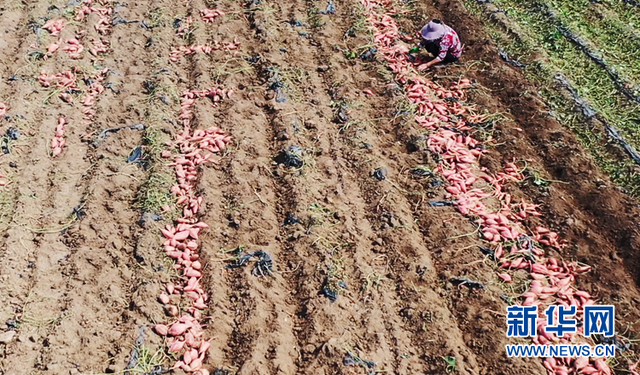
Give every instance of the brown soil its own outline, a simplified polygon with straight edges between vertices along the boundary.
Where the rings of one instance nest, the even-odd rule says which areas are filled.
[[[510,289],[496,279],[497,264],[482,259],[473,225],[450,207],[429,207],[428,200],[443,200],[444,191],[407,173],[416,164],[435,166],[430,152],[410,148],[411,138],[421,134],[413,122],[393,114],[403,96],[387,88],[388,76],[383,63],[349,59],[339,50],[372,43],[363,29],[353,38],[344,35],[362,13],[357,1],[336,1],[337,13],[320,16],[321,27],[295,27],[283,21],[296,19],[309,24],[308,9],[326,7],[326,1],[264,1],[256,6],[224,0],[130,2],[116,9],[126,20],[160,19],[160,25],[148,30],[135,23],[115,25],[107,37],[113,49],[99,64],[116,70],[108,78],[120,92],[108,90],[97,99],[95,124],[81,126],[81,104],[70,106],[54,96],[47,105],[42,104],[52,91],[41,87],[35,79],[42,69],[55,73],[92,64],[89,53],[76,62],[61,50],[47,60],[24,64],[36,35],[25,25],[46,15],[51,2],[33,0],[0,6],[0,101],[9,104],[11,119],[0,120],[0,132],[17,125],[23,133],[10,154],[2,156],[0,170],[11,182],[0,193],[2,236],[0,251],[0,324],[17,335],[0,346],[0,374],[85,374],[123,371],[139,336],[153,354],[163,343],[151,330],[153,323],[168,320],[155,297],[175,273],[161,249],[160,221],[139,225],[142,210],[137,199],[155,173],[170,173],[162,160],[152,160],[148,169],[124,161],[152,132],[125,130],[110,135],[99,148],[81,140],[83,133],[145,122],[164,139],[177,132],[178,102],[171,92],[221,86],[235,89],[235,97],[215,108],[203,101],[195,105],[196,125],[217,125],[234,136],[234,143],[217,165],[203,168],[198,187],[206,197],[201,219],[211,226],[202,240],[206,290],[212,294],[205,335],[214,338],[205,367],[246,374],[366,374],[365,366],[345,366],[346,352],[377,363],[374,369],[394,374],[445,374],[444,356],[455,356],[459,374],[546,374],[539,360],[507,359],[503,294],[516,297],[525,283]],[[638,332],[640,267],[639,206],[610,183],[568,130],[554,120],[522,73],[502,61],[477,20],[456,0],[419,6],[399,23],[411,35],[429,18],[439,17],[458,31],[467,48],[460,64],[434,71],[434,79],[443,81],[463,75],[476,79],[479,85],[469,93],[469,102],[493,113],[505,113],[508,120],[496,122],[491,151],[482,163],[494,170],[515,156],[555,182],[547,189],[528,184],[508,187],[515,198],[525,197],[542,206],[543,222],[572,244],[555,256],[594,265],[595,271],[578,278],[577,286],[618,309],[618,331]],[[276,271],[271,279],[252,276],[251,268],[225,269],[226,249],[266,250],[274,259]],[[184,57],[177,63],[169,63],[170,51],[180,46],[237,38],[242,44],[237,57],[221,51]],[[295,172],[273,164],[273,157],[291,144],[304,148],[305,167]],[[50,158],[48,146],[60,114],[68,117],[67,146],[60,157]],[[191,14],[197,25],[188,43],[175,34],[173,19]],[[267,86],[274,68],[286,82],[287,101],[276,102]],[[487,291],[475,292],[449,284],[452,276],[465,276],[485,283]],[[142,84],[151,79],[170,97],[169,106],[149,97]],[[199,9],[218,8],[233,16],[202,24]],[[336,123],[336,104],[345,101],[351,105],[348,124]],[[326,280],[340,291],[334,304],[321,293]],[[370,175],[378,166],[387,168],[388,179],[379,182]],[[280,225],[289,212],[301,219],[300,225]],[[69,24],[60,35],[71,38],[77,27]],[[70,220],[75,206],[85,214],[78,220]],[[241,59],[258,54],[261,60],[252,65]],[[92,27],[85,27],[87,40],[98,35]],[[377,94],[369,98],[361,92],[369,88]]]

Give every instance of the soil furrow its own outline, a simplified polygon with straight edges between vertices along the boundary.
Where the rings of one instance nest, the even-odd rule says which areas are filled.
[[[4,4],[0,12],[0,30],[4,31],[2,38],[0,40],[0,59],[3,63],[0,69],[2,69],[0,77],[0,85],[4,85],[12,74],[16,71],[14,65],[20,65],[24,64],[24,55],[21,51],[30,39],[29,36],[34,33],[26,27],[30,19],[35,18],[35,14],[42,14],[46,9],[45,4],[28,2],[25,4],[18,4],[18,2],[9,2]],[[1,99],[6,99],[3,94]]]
[[[134,206],[137,191],[149,175],[142,167],[148,162],[147,149],[141,163],[129,163],[125,160],[135,148],[144,143],[144,131],[126,129],[110,135],[91,153],[96,165],[95,178],[90,180],[89,198],[85,203],[86,216],[78,226],[69,231],[68,240],[74,248],[70,261],[74,270],[68,284],[67,306],[69,310],[84,312],[64,320],[51,338],[52,347],[47,351],[51,362],[62,362],[63,358],[72,363],[81,364],[80,372],[92,371],[103,372],[107,369],[122,368],[130,352],[130,345],[139,335],[140,315],[147,317],[152,314],[146,301],[155,273],[162,270],[161,262],[147,256],[146,243],[139,236],[140,213]],[[141,64],[139,59],[150,60],[155,54],[143,50],[147,37],[142,33],[130,34],[140,28],[139,24],[115,25],[108,39],[114,50],[103,59],[105,64],[116,69],[110,79],[119,95],[107,91],[104,96],[114,96],[122,100],[122,108],[118,111],[106,102],[107,97],[98,97],[98,112],[93,129],[102,129],[147,122],[142,108],[149,99],[142,92],[143,82],[151,73],[151,66]],[[137,5],[130,8],[118,7],[118,15],[128,19],[144,19],[148,6]],[[102,354],[89,363],[82,361],[82,352],[77,352],[79,346],[85,346]],[[72,291],[80,289],[85,285],[92,285],[92,293],[77,295]],[[96,336],[98,330],[105,333],[91,340],[86,337]],[[82,308],[91,305],[91,310]],[[94,249],[104,249],[98,253]]]
[[[247,172],[234,158],[236,151],[232,151],[220,161],[222,170],[207,169],[202,173],[201,186],[206,191],[208,203],[203,210],[204,220],[213,223],[211,230],[203,237],[203,259],[210,265],[208,269],[211,275],[205,282],[214,302],[210,313],[211,319],[216,323],[207,330],[215,339],[212,344],[209,362],[213,368],[228,369],[239,368],[237,358],[242,358],[253,343],[253,336],[250,331],[245,335],[239,334],[238,327],[246,324],[247,312],[254,309],[256,299],[249,293],[246,278],[250,276],[243,272],[229,272],[224,269],[224,263],[220,256],[220,249],[230,250],[240,245],[250,246],[255,243],[259,244],[268,233],[254,228],[249,228],[241,232],[229,230],[229,212],[234,210],[234,205],[246,201],[247,196],[227,182],[221,185],[221,181],[235,182]],[[218,117],[217,122],[237,140],[240,136],[234,121],[221,120]],[[233,102],[227,116],[234,119],[238,119]],[[268,217],[268,212],[259,214]],[[214,118],[210,115],[205,117]],[[258,232],[260,237],[255,236]]]
[[[244,371],[251,371],[262,358],[281,358],[287,362],[289,366],[280,369],[290,374],[296,370],[293,363],[299,356],[300,349],[294,345],[295,351],[292,352],[291,346],[276,342],[271,344],[274,352],[265,356],[264,349],[270,345],[261,345],[275,338],[263,338],[259,336],[253,339],[260,348],[250,353],[245,351],[233,360],[239,365],[243,365]],[[287,212],[297,212],[299,206],[298,202],[300,195],[291,191],[299,189],[296,186],[280,182],[276,186],[278,198],[273,199],[278,202],[273,215],[276,224],[282,220]],[[278,265],[282,264],[288,265],[290,269],[298,269],[302,261],[301,257],[295,254],[297,250],[292,246],[285,245],[285,251],[278,250],[273,252],[274,257]],[[274,113],[266,108],[264,118],[256,121],[256,127],[262,128],[261,124],[268,118],[269,123],[265,127],[273,127]],[[283,277],[289,278],[289,286],[294,290],[299,288],[298,270],[292,275],[283,273]],[[277,143],[273,146],[255,144],[251,142],[251,146],[256,148],[269,147],[272,155],[278,152],[280,147]],[[256,195],[268,197],[271,193],[266,193],[261,185],[256,191]],[[290,320],[292,315],[300,309],[296,307],[287,312],[288,317],[284,315],[284,321]],[[265,139],[274,137],[276,130],[272,129],[264,135]],[[278,226],[271,223],[272,232],[278,239]],[[296,305],[300,305],[300,301],[296,301],[299,297],[291,297]],[[300,325],[296,325],[296,331],[303,329]],[[288,331],[291,332],[292,327],[289,323]],[[251,317],[247,317],[240,321],[244,322]],[[290,332],[290,339],[296,340]],[[275,336],[275,332],[268,335]],[[262,320],[269,319],[263,316]],[[307,264],[301,267],[309,267]],[[270,198],[259,198],[268,200]],[[317,293],[317,289],[312,292]]]
[[[354,253],[347,251],[345,253],[344,262],[346,266],[345,268],[353,273],[356,273],[356,278],[349,280],[349,285],[360,285],[367,277],[373,275],[369,270],[360,270],[361,265],[355,266],[354,263],[360,263],[363,259],[363,255],[358,255],[358,250]],[[332,129],[325,129],[325,125],[317,125],[318,128],[317,133],[322,135],[315,138],[319,142],[320,154],[330,153],[333,157],[335,154],[331,152],[332,147],[334,150],[336,146],[335,144],[336,140],[331,135],[338,132],[337,126]],[[408,356],[405,354],[412,351],[410,341],[405,332],[397,329],[393,329],[393,337],[388,341],[392,341],[401,348],[393,349],[396,359],[403,355]],[[323,160],[323,166],[325,170],[328,170],[327,174],[332,174],[333,176],[326,182],[328,186],[331,186],[330,181],[336,178],[336,168],[339,169],[343,166],[332,166],[333,163]],[[325,104],[326,107],[322,108],[328,113],[328,118],[323,118],[316,121],[313,119],[304,119],[304,124],[323,124],[331,119],[331,110],[328,110],[328,105]],[[374,238],[369,235],[368,238],[356,240],[355,248],[358,249],[365,245],[367,248]],[[373,355],[376,358],[380,359],[381,365],[386,367],[387,363],[396,362],[392,357],[381,356],[380,352]],[[277,126],[278,134],[275,135],[280,137],[284,128],[285,132],[291,128],[291,127],[278,118],[279,125]],[[362,335],[369,336],[370,339],[377,339],[380,334],[369,329],[368,332],[360,332],[356,335]],[[300,51],[289,43],[289,50],[292,54],[305,56],[304,49]],[[390,311],[390,309],[386,309],[385,313],[387,314],[386,318],[389,319],[392,313],[396,321],[400,320],[398,313],[398,311]],[[331,347],[336,345],[335,339],[328,341],[328,348],[330,348],[332,357],[336,355],[335,348],[331,349]],[[367,315],[356,318],[364,324],[371,323],[371,318]],[[385,314],[375,310],[370,314],[375,318],[381,319],[380,316]],[[385,297],[388,304],[391,305],[394,297],[390,297],[388,293]],[[369,348],[367,344],[363,344],[367,351],[370,350],[374,351],[379,348]],[[327,194],[334,195],[325,190],[324,194],[326,198],[333,201]],[[312,93],[315,90],[322,92],[322,88],[315,87],[311,89]],[[309,333],[305,332],[301,333],[306,336],[305,341],[309,341]],[[322,341],[314,337],[310,337],[313,342]],[[311,82],[319,80],[312,74]],[[347,27],[342,27],[337,30],[342,31],[347,30]],[[335,359],[328,358],[327,361],[335,363]],[[347,215],[347,221],[353,220],[348,213]],[[369,310],[369,305],[364,309],[359,309],[362,311]],[[391,324],[389,324],[386,329],[391,330]],[[340,33],[335,37],[340,38],[342,34]],[[311,69],[302,69],[305,70],[310,70],[316,67],[312,65]],[[353,207],[351,207],[345,211],[353,210]],[[318,361],[318,359],[314,360],[314,366]],[[380,324],[378,327],[384,327],[384,324]],[[330,141],[323,141],[328,137]],[[414,367],[419,366],[418,364],[414,363]],[[358,195],[356,194],[347,192],[351,195]],[[383,341],[387,341],[383,338],[379,339]],[[375,255],[368,257],[370,258],[375,257]],[[309,369],[313,372],[313,367]],[[356,283],[351,284],[352,280]],[[372,231],[369,227],[369,233]],[[314,44],[313,40],[310,44]],[[371,261],[371,259],[367,259],[367,261]],[[330,61],[328,59],[324,61]],[[290,130],[289,133],[293,133]],[[327,97],[327,102],[329,101]]]
[[[352,161],[357,160],[361,153],[355,150],[363,146],[349,139],[335,136],[351,126],[358,127],[357,119],[355,124],[332,125],[321,133],[330,135],[331,148],[329,152],[333,160],[338,161],[334,168],[338,171],[341,191],[349,205],[347,216],[354,226],[355,252],[350,255],[359,274],[359,283],[364,292],[361,296],[367,312],[362,318],[362,324],[368,327],[363,341],[368,342],[373,357],[384,368],[390,364],[395,373],[421,373],[425,371],[415,349],[420,345],[412,342],[409,327],[405,327],[400,316],[402,296],[386,284],[389,259],[385,243],[380,247],[377,232],[368,217],[371,209],[362,197],[360,186],[350,181],[355,177],[371,179],[366,172],[358,177],[358,170],[351,168]],[[333,99],[338,102],[344,99],[334,95],[339,91],[348,90],[350,82],[341,81],[341,74],[336,72],[344,69],[346,63],[342,57],[333,58],[327,46],[333,45],[332,40],[340,39],[357,21],[359,11],[350,4],[338,3],[339,9],[336,16],[342,16],[340,26],[333,31],[332,35],[326,32],[312,38],[314,44],[319,45],[316,59],[318,66],[328,64],[334,68],[318,79],[324,83],[324,87],[333,87],[329,92],[334,98],[324,94],[322,102],[329,102]],[[359,77],[366,74],[358,69],[351,73]],[[379,330],[383,327],[387,330],[383,335]],[[327,78],[335,75],[335,82]],[[368,69],[365,65],[358,68]]]
[[[225,198],[220,184],[224,181],[217,170],[210,168],[203,168],[199,185],[206,193],[205,197],[206,205],[202,211],[205,222],[215,223],[203,238],[202,254],[206,254],[206,260],[211,277],[207,280],[205,285],[212,295],[213,302],[211,316],[217,324],[208,329],[216,339],[212,344],[213,357],[208,360],[216,368],[228,368],[237,370],[254,346],[253,341],[254,335],[237,335],[237,324],[249,326],[248,319],[248,311],[255,310],[255,299],[248,296],[247,287],[241,276],[231,277],[230,275],[219,280],[218,276],[224,274],[223,264],[216,255],[223,246],[219,241],[228,237],[228,231],[222,229],[220,224],[224,222],[224,214],[227,210]],[[213,88],[207,68],[211,63],[214,67],[220,63],[220,51],[214,51],[209,58],[198,55],[188,56],[191,67],[191,80],[194,89]],[[216,124],[234,137],[236,143],[237,137],[233,129],[225,128],[218,117],[221,110],[210,108],[210,104],[197,103],[195,109],[196,123],[205,126]],[[196,44],[208,44],[221,36],[213,33],[209,29],[226,20],[218,19],[211,25],[195,30],[190,41]],[[192,2],[187,14],[200,21],[199,9],[206,7],[199,1],[196,5]],[[235,101],[232,97],[231,104],[224,103],[221,105],[233,112]],[[238,357],[244,358],[241,362],[229,359]],[[227,164],[227,157],[224,157],[222,162]],[[231,349],[229,353],[224,353],[227,348]],[[240,343],[234,347],[233,343]]]
[[[91,173],[91,162],[85,158],[88,149],[77,142],[71,142],[68,151],[55,160],[50,158],[48,144],[55,131],[58,116],[66,111],[59,103],[42,108],[38,105],[45,95],[31,95],[32,102],[22,106],[15,105],[13,109],[23,114],[27,126],[21,129],[28,138],[30,149],[16,162],[18,173],[15,178],[18,199],[15,206],[20,208],[13,217],[13,227],[7,231],[7,246],[16,249],[21,248],[25,250],[25,265],[12,268],[30,270],[30,275],[18,275],[18,280],[11,278],[3,286],[8,289],[22,290],[22,306],[13,312],[20,326],[21,345],[15,345],[15,356],[10,356],[7,363],[28,363],[30,367],[43,368],[41,351],[48,345],[47,336],[52,327],[65,315],[64,292],[66,265],[70,252],[60,235],[73,221],[73,208],[82,201],[84,179]],[[14,81],[17,95],[31,91],[30,81]],[[77,124],[81,117],[74,113],[65,117]],[[48,66],[61,64],[57,56],[48,62]],[[67,136],[78,136],[77,127],[73,126]],[[32,350],[22,350],[24,345]],[[20,48],[28,49],[23,43]],[[30,181],[22,185],[20,181]],[[32,68],[41,65],[37,62]],[[27,37],[25,42],[34,37]],[[41,126],[34,127],[35,122]]]
[[[254,196],[253,187],[268,199],[271,197],[269,180],[264,177],[254,181],[256,168],[263,164],[257,159],[248,164],[243,159],[235,160],[235,151],[230,151],[222,160],[225,165],[221,171],[216,168],[203,168],[200,186],[206,193],[205,221],[216,223],[204,240],[206,252],[212,276],[221,273],[228,275],[221,280],[214,276],[210,278],[208,287],[213,292],[214,300],[220,301],[213,306],[212,318],[222,324],[212,326],[211,333],[219,338],[212,343],[213,358],[209,361],[216,367],[236,368],[245,373],[260,373],[264,368],[289,373],[295,371],[291,352],[295,346],[291,316],[295,309],[288,308],[286,301],[287,291],[281,288],[282,280],[260,280],[251,275],[249,271],[233,270],[224,270],[218,251],[220,247],[247,245],[247,251],[256,251],[258,246],[279,260],[279,250],[270,246],[271,239],[277,236],[278,225],[270,225],[263,230],[256,231],[255,225],[277,222],[276,214],[268,211],[264,212],[260,206],[248,207],[250,216],[259,215],[265,219],[253,222],[245,230],[222,230],[221,225],[230,221],[226,213],[232,210],[233,200],[249,200]],[[211,109],[209,104],[196,104],[197,122],[203,126],[216,123],[235,137],[237,142],[247,143],[259,147],[268,137],[262,137],[251,129],[245,129],[236,125],[248,111],[258,114],[256,109],[232,98],[229,104],[223,103],[221,109]],[[217,69],[226,70],[237,59],[222,51],[214,51],[210,57],[198,54],[190,57],[193,71],[194,88],[213,88],[220,83],[226,88],[233,89],[238,97],[244,93],[237,88],[250,86],[251,80],[231,75],[223,81],[214,73]],[[241,19],[230,21],[219,19],[213,23],[195,31],[193,35],[195,44],[210,43],[213,39],[227,42],[239,35],[238,39],[243,44],[252,41],[242,36],[248,27]],[[196,19],[200,19],[199,10],[205,7],[204,3],[194,2],[189,12]],[[244,188],[239,191],[233,182],[239,182],[237,175],[247,180]],[[268,127],[265,118],[261,116],[253,126]],[[256,333],[252,328],[259,326],[270,327],[267,331]],[[224,10],[226,12],[243,11],[235,6]],[[238,135],[248,131],[253,133],[247,138]],[[217,33],[204,33],[213,29]]]
[[[29,340],[43,347],[38,351],[25,351],[32,354],[39,352],[35,365],[37,369],[55,373],[70,368],[82,371],[103,371],[109,365],[109,358],[118,354],[123,348],[118,344],[121,336],[127,329],[118,329],[122,309],[128,306],[126,297],[132,277],[131,271],[126,268],[119,270],[124,264],[135,263],[129,226],[137,221],[138,213],[130,209],[130,204],[138,186],[133,182],[143,180],[144,173],[137,166],[125,163],[125,159],[136,144],[140,144],[141,132],[125,131],[109,138],[103,146],[107,151],[96,151],[77,141],[80,137],[80,116],[73,112],[74,128],[69,136],[72,140],[59,160],[69,160],[65,165],[76,168],[73,172],[62,170],[56,172],[54,176],[79,175],[74,190],[82,197],[74,202],[59,199],[61,192],[50,190],[50,201],[72,208],[77,207],[76,215],[83,221],[71,226],[60,241],[67,246],[56,252],[40,247],[37,251],[49,254],[42,265],[36,261],[36,271],[42,272],[42,276],[36,275],[35,285],[48,290],[48,297],[56,299],[59,307],[52,306],[51,301],[36,301],[28,306],[36,314],[47,311],[62,311],[64,316],[51,318],[43,323],[37,314],[33,318],[39,324],[46,324],[45,338],[31,335]],[[108,105],[101,105],[98,99],[98,122],[105,125],[124,124],[136,117],[130,113],[112,116]],[[83,352],[80,348],[90,348],[103,354],[90,363],[82,359]],[[123,88],[122,92],[132,103],[135,93],[140,91],[139,85],[133,89]],[[45,244],[57,242],[57,234],[50,234],[38,239]],[[93,285],[93,293],[77,295],[72,291],[84,288],[87,284]],[[120,47],[126,50],[130,45],[123,43],[114,49],[115,56],[121,54]],[[118,29],[111,37],[120,39],[128,32]],[[135,66],[135,56],[129,55],[124,64]],[[99,332],[110,332],[99,339],[89,340]],[[132,69],[124,72],[128,79],[135,75]],[[23,363],[33,361],[18,357],[11,359]],[[63,196],[75,200],[76,196],[63,191]],[[90,164],[88,168],[78,164],[79,159]],[[95,248],[106,249],[107,253],[96,253]],[[51,295],[51,288],[58,290],[58,295]],[[23,340],[29,346],[33,346],[29,341]],[[142,15],[145,9],[138,9]],[[48,138],[54,132],[49,130]],[[66,312],[75,311],[75,315]]]
[[[318,109],[315,114],[299,110],[306,97],[316,97],[323,90],[306,82],[317,82],[317,76],[308,73],[316,68],[316,64],[289,64],[279,53],[285,53],[305,59],[315,59],[306,41],[301,43],[287,43],[286,53],[280,49],[275,54],[264,51],[262,73],[265,79],[274,79],[274,73],[287,81],[290,74],[305,74],[307,79],[296,81],[297,87],[289,86],[288,97],[283,103],[264,105],[274,129],[273,137],[278,140],[272,149],[272,154],[276,154],[291,146],[301,146],[306,150],[303,158],[307,164],[292,175],[288,169],[279,167],[275,172],[281,182],[280,199],[290,201],[288,209],[280,212],[281,221],[289,212],[305,220],[305,214],[309,215],[308,229],[296,228],[283,232],[282,239],[289,238],[286,252],[297,253],[300,259],[300,268],[291,284],[297,291],[300,306],[296,316],[296,324],[302,352],[298,360],[301,373],[316,373],[331,368],[333,372],[340,368],[345,346],[351,346],[355,354],[366,348],[359,342],[364,330],[356,323],[365,320],[359,315],[366,309],[355,307],[358,302],[351,296],[353,292],[339,291],[334,289],[355,288],[359,283],[359,273],[354,266],[351,249],[354,244],[349,239],[343,221],[342,211],[349,211],[339,197],[333,198],[338,177],[332,161],[327,156],[331,148],[330,134],[326,133],[322,124],[328,120],[323,113],[326,108]],[[281,38],[301,38],[297,31],[266,29],[269,35],[276,35]],[[338,307],[334,307],[319,291],[347,293],[344,297],[338,297]],[[304,8],[281,12],[290,15],[294,21],[305,13]],[[350,328],[345,332],[334,331],[333,326],[344,325]],[[301,285],[300,278],[315,278],[315,282]],[[310,189],[304,181],[318,181],[320,185]],[[269,23],[270,19],[258,18],[258,25]],[[293,257],[288,263],[298,265]],[[334,217],[324,217],[335,211]],[[285,20],[273,20],[277,24]]]

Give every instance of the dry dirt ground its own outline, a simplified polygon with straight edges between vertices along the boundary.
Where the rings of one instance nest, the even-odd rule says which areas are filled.
[[[431,207],[426,202],[444,200],[444,187],[408,173],[416,165],[436,166],[432,154],[414,143],[421,131],[403,114],[403,94],[388,87],[390,76],[382,60],[359,58],[373,43],[365,26],[363,9],[357,0],[335,0],[336,14],[318,14],[328,3],[314,0],[190,1],[159,0],[95,3],[114,10],[110,18],[137,22],[115,24],[104,36],[93,29],[99,15],[90,13],[84,21],[68,21],[60,36],[65,40],[86,28],[85,42],[98,37],[110,42],[111,49],[97,58],[86,52],[76,60],[60,49],[45,60],[31,53],[38,37],[42,47],[57,39],[29,25],[43,24],[46,18],[72,18],[78,2],[4,0],[0,6],[0,101],[10,106],[0,130],[18,128],[22,134],[0,160],[0,170],[9,182],[0,190],[2,236],[0,261],[0,374],[51,374],[150,373],[155,365],[172,366],[160,337],[151,330],[155,323],[169,321],[156,297],[176,272],[164,253],[159,229],[176,216],[174,212],[162,213],[174,175],[159,154],[167,141],[178,132],[179,92],[221,86],[235,90],[233,97],[215,108],[207,100],[195,104],[195,125],[218,126],[235,138],[216,164],[202,167],[197,186],[205,201],[199,217],[212,227],[202,235],[203,287],[212,296],[203,321],[206,338],[214,338],[204,365],[216,374],[442,374],[450,370],[462,374],[546,374],[540,360],[506,358],[505,296],[518,298],[526,283],[507,285],[497,279],[498,265],[483,256],[477,246],[483,244],[473,224],[450,207]],[[458,31],[467,48],[461,63],[428,73],[438,83],[464,76],[477,80],[466,101],[493,115],[489,152],[481,163],[492,170],[517,157],[551,183],[547,188],[529,182],[508,187],[515,200],[526,197],[542,207],[543,221],[571,244],[554,256],[593,265],[595,270],[579,278],[576,285],[617,308],[618,332],[631,338],[638,331],[640,266],[639,207],[604,177],[570,132],[548,115],[549,111],[520,72],[502,61],[479,23],[457,0],[413,3],[397,23],[411,35],[429,18],[441,17]],[[90,75],[103,66],[112,69],[106,78],[110,88],[96,98],[94,123],[82,124],[82,105],[62,102],[53,88],[42,87],[36,79],[43,70],[53,74],[76,67]],[[267,251],[274,260],[272,277],[255,277],[251,267],[229,269],[224,267],[237,248]],[[191,54],[171,63],[170,52],[180,46],[236,39],[241,43],[237,55],[224,51]],[[275,163],[274,156],[292,144],[304,149],[304,167],[289,169]],[[59,116],[68,118],[64,152],[52,159],[49,145]],[[98,145],[89,140],[104,129],[144,123],[145,130],[126,129],[109,135]],[[486,284],[484,292],[451,285],[450,277],[468,277]],[[212,23],[203,23],[199,11],[215,7],[227,13]],[[176,34],[175,20],[192,16],[194,24],[184,37]],[[143,163],[128,163],[126,159],[139,144],[144,146]],[[387,180],[379,181],[371,175],[377,167],[387,168]],[[348,107],[348,122],[336,120],[341,104]],[[290,212],[300,223],[282,225]],[[444,361],[455,357],[455,370]],[[357,359],[376,362],[373,369]],[[150,213],[164,216],[158,221],[149,218]],[[337,293],[335,303],[325,294]]]

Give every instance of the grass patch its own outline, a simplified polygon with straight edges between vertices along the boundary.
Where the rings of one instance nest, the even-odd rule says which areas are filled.
[[[310,81],[310,76],[309,72],[297,67],[288,66],[286,67],[272,67],[270,72],[273,82],[279,81],[283,85],[282,89],[288,95],[290,100],[297,103],[301,103],[304,96],[303,88],[302,85]]]
[[[147,11],[147,17],[150,19],[149,26],[153,28],[166,26],[171,20],[169,16],[165,14],[164,8],[155,8]]]
[[[363,292],[371,291],[377,289],[381,286],[383,281],[388,280],[385,276],[377,272],[374,271],[368,274],[363,282],[362,289]]]
[[[594,6],[604,8],[617,15],[617,19],[637,31],[640,30],[640,8],[628,4],[621,0],[603,0],[602,4]],[[588,0],[576,0],[580,3],[588,2]]]
[[[164,353],[163,349],[159,349],[154,352],[146,345],[136,345],[136,349],[138,353],[138,358],[135,367],[122,372],[125,373],[150,374],[159,368],[161,368],[164,362],[170,358]]]
[[[141,186],[136,199],[136,207],[146,212],[154,213],[161,212],[163,207],[166,205],[171,205],[174,200],[169,192],[169,188],[171,187],[171,179],[168,175],[164,175],[157,173],[153,173],[145,183]]]
[[[162,170],[162,160],[160,156],[161,151],[165,148],[164,143],[167,137],[162,134],[156,127],[150,126],[145,130],[143,141],[146,150],[144,157],[150,166],[150,174],[148,179],[140,188],[136,197],[136,202],[135,206],[145,212],[155,213],[160,212],[165,205],[170,205],[174,203],[174,199],[169,191],[170,187],[176,182],[174,176],[167,171]]]
[[[324,25],[324,24],[320,15],[318,12],[319,10],[316,6],[309,8],[307,11],[307,22],[312,29],[316,29],[319,28]]]
[[[351,37],[349,38],[354,38],[361,34],[371,35],[372,33],[367,26],[367,22],[366,21],[367,17],[365,16],[366,12],[365,8],[359,5],[351,9],[351,16],[354,20],[352,25],[346,30],[344,34],[344,38]]]
[[[166,205],[172,206],[175,200],[170,191],[171,186],[177,182],[173,170],[165,165],[168,160],[161,157],[161,152],[167,148],[165,143],[170,140],[170,136],[160,129],[165,127],[168,119],[174,118],[176,114],[174,109],[180,102],[180,95],[175,85],[162,83],[158,76],[166,72],[163,68],[159,68],[163,63],[159,59],[152,61],[155,70],[151,78],[143,82],[143,86],[147,96],[147,106],[145,116],[145,122],[147,126],[143,133],[142,144],[144,148],[143,161],[149,173],[148,178],[141,186],[136,194],[134,206],[144,212],[153,213],[160,213]],[[176,218],[179,213],[174,209],[162,215],[167,219],[172,220]],[[164,14],[156,10],[153,14]]]
[[[214,62],[209,69],[209,73],[212,80],[217,84],[223,84],[226,77],[232,75],[239,74],[245,72],[254,70],[255,69],[243,60],[238,58],[232,58],[227,60],[222,63]],[[212,63],[214,59],[211,56]]]

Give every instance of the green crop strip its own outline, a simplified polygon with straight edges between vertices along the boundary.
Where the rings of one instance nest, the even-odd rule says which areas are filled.
[[[626,3],[622,0],[603,0],[601,5],[594,5],[592,6],[602,7],[612,12],[617,15],[617,19],[621,22],[636,30],[636,31],[640,30],[640,7],[634,6]],[[579,4],[583,4],[583,6],[588,6],[589,0],[574,0]]]
[[[531,3],[519,0],[498,0],[494,3],[499,7],[506,9],[507,16],[519,24],[526,32],[534,47],[526,53],[515,57],[522,60],[528,60],[528,55],[535,52],[545,54],[548,60],[543,63],[549,65],[549,70],[561,72],[573,83],[581,97],[585,99],[611,123],[623,131],[623,135],[631,145],[637,148],[640,143],[640,129],[637,124],[640,119],[640,105],[630,101],[623,95],[619,91],[605,70],[591,60],[573,44],[563,36],[561,32],[549,22],[547,17],[532,10]]]
[[[583,39],[589,39],[603,56],[605,60],[624,76],[635,83],[640,83],[640,34],[626,26],[618,20],[610,18],[608,13],[600,13],[596,7],[588,6],[589,2],[570,0],[550,0],[547,4],[557,11],[559,16],[563,23],[579,33]]]
[[[504,25],[498,25],[492,22],[491,17],[484,12],[482,6],[473,0],[465,0],[466,7],[473,13],[486,20],[485,29],[495,42],[515,59],[528,64],[525,72],[529,79],[540,85],[540,94],[551,107],[556,118],[575,133],[581,143],[593,156],[600,168],[611,177],[613,181],[623,187],[633,196],[640,196],[640,175],[636,172],[637,168],[631,159],[626,158],[622,160],[616,154],[612,153],[606,136],[601,129],[592,129],[582,115],[576,111],[575,104],[559,92],[554,77],[557,73],[563,73],[571,82],[581,96],[610,123],[623,130],[625,139],[637,148],[640,143],[640,130],[637,122],[640,117],[640,107],[619,93],[607,73],[592,61],[569,41],[553,26],[548,24],[541,15],[521,6],[518,0],[498,0],[493,3],[498,7],[505,10],[506,15],[517,24],[519,37],[514,37],[513,33],[503,30]],[[535,60],[531,56],[544,56]]]

